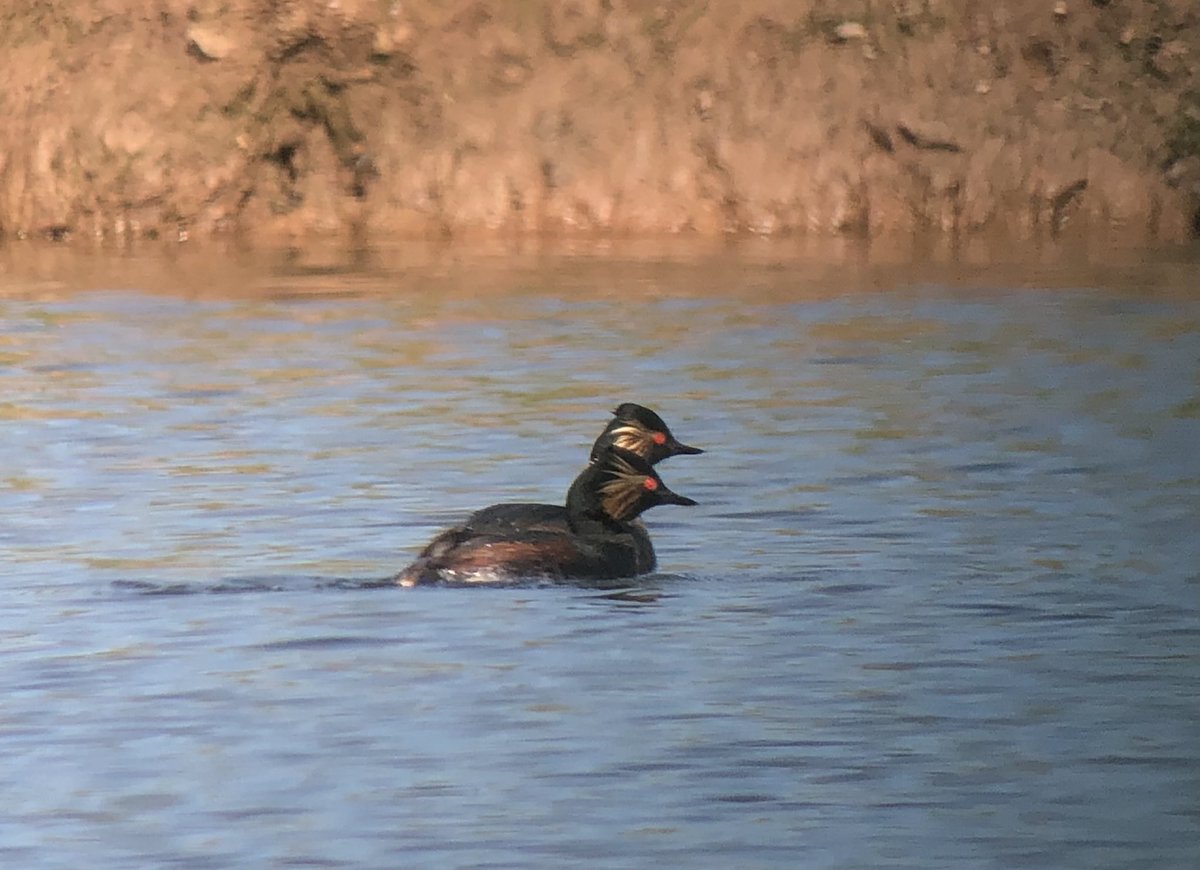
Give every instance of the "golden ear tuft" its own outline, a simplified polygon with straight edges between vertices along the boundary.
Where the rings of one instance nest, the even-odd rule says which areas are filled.
[[[632,424],[621,426],[610,431],[613,445],[632,452],[639,452],[645,449],[645,431],[640,427]]]
[[[658,487],[657,481],[652,477],[648,477],[632,465],[623,457],[613,452],[606,457],[611,478],[599,487],[602,508],[611,518],[620,521],[634,516],[643,491]]]

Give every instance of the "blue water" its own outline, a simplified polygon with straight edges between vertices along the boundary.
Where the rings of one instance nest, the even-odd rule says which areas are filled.
[[[1190,868],[1200,863],[1200,296],[1158,290],[1152,266],[1078,284],[975,272],[969,281],[915,279],[909,271],[840,274],[784,263],[547,260],[305,272],[268,265],[249,286],[15,285],[0,293],[0,550],[5,568],[0,624],[0,866],[28,868],[423,867],[450,868]],[[384,584],[439,527],[496,500],[560,500],[611,408],[628,399],[656,407],[681,439],[709,450],[659,466],[666,482],[702,504],[647,514],[662,572],[613,590],[560,587],[398,589]]]

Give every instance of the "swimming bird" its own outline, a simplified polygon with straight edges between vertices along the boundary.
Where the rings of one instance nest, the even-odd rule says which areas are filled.
[[[672,456],[702,454],[704,450],[681,443],[659,415],[647,407],[627,401],[613,410],[613,417],[594,442],[589,459],[592,463],[609,447],[614,446],[634,453],[652,465]],[[419,557],[427,557],[444,548],[447,543],[471,534],[505,534],[516,530],[562,532],[569,530],[568,508],[562,505],[519,502],[493,505],[475,512],[460,524],[443,531],[428,544]],[[633,521],[630,530],[638,550],[640,574],[656,569],[656,557],[646,529],[640,521]]]
[[[696,501],[672,492],[646,460],[630,451],[610,444],[596,455],[570,485],[565,503],[566,526],[561,528],[515,518],[480,528],[464,525],[441,532],[395,580],[402,587],[449,581],[468,583],[509,582],[520,579],[589,580],[628,577],[654,570],[653,549],[643,528],[633,526],[638,516],[649,508],[664,504],[695,505]],[[497,511],[505,505],[494,505],[485,511]],[[640,536],[649,550],[648,561]]]

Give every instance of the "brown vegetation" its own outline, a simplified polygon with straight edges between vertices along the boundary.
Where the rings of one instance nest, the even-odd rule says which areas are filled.
[[[925,229],[965,235],[993,230],[1025,237],[1114,228],[1138,238],[1180,239],[1197,230],[1200,199],[1200,10],[1189,0],[1118,4],[1101,0],[857,0],[751,0],[736,5],[687,0],[445,0],[194,0],[51,0],[0,13],[0,236],[175,236],[216,232],[362,232],[413,235],[487,233],[850,233],[868,236]]]

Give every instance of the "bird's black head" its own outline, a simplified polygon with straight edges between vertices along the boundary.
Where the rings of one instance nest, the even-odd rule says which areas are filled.
[[[614,446],[636,454],[653,465],[674,455],[691,455],[703,453],[702,449],[684,444],[676,439],[660,416],[649,408],[633,403],[623,403],[614,410],[614,416],[594,444],[591,455],[591,461],[595,462],[605,449]]]
[[[568,494],[568,511],[588,514],[610,522],[625,523],[634,519],[649,508],[666,504],[690,506],[697,504],[694,500],[677,494],[670,490],[648,462],[633,452],[610,445],[577,477]]]

